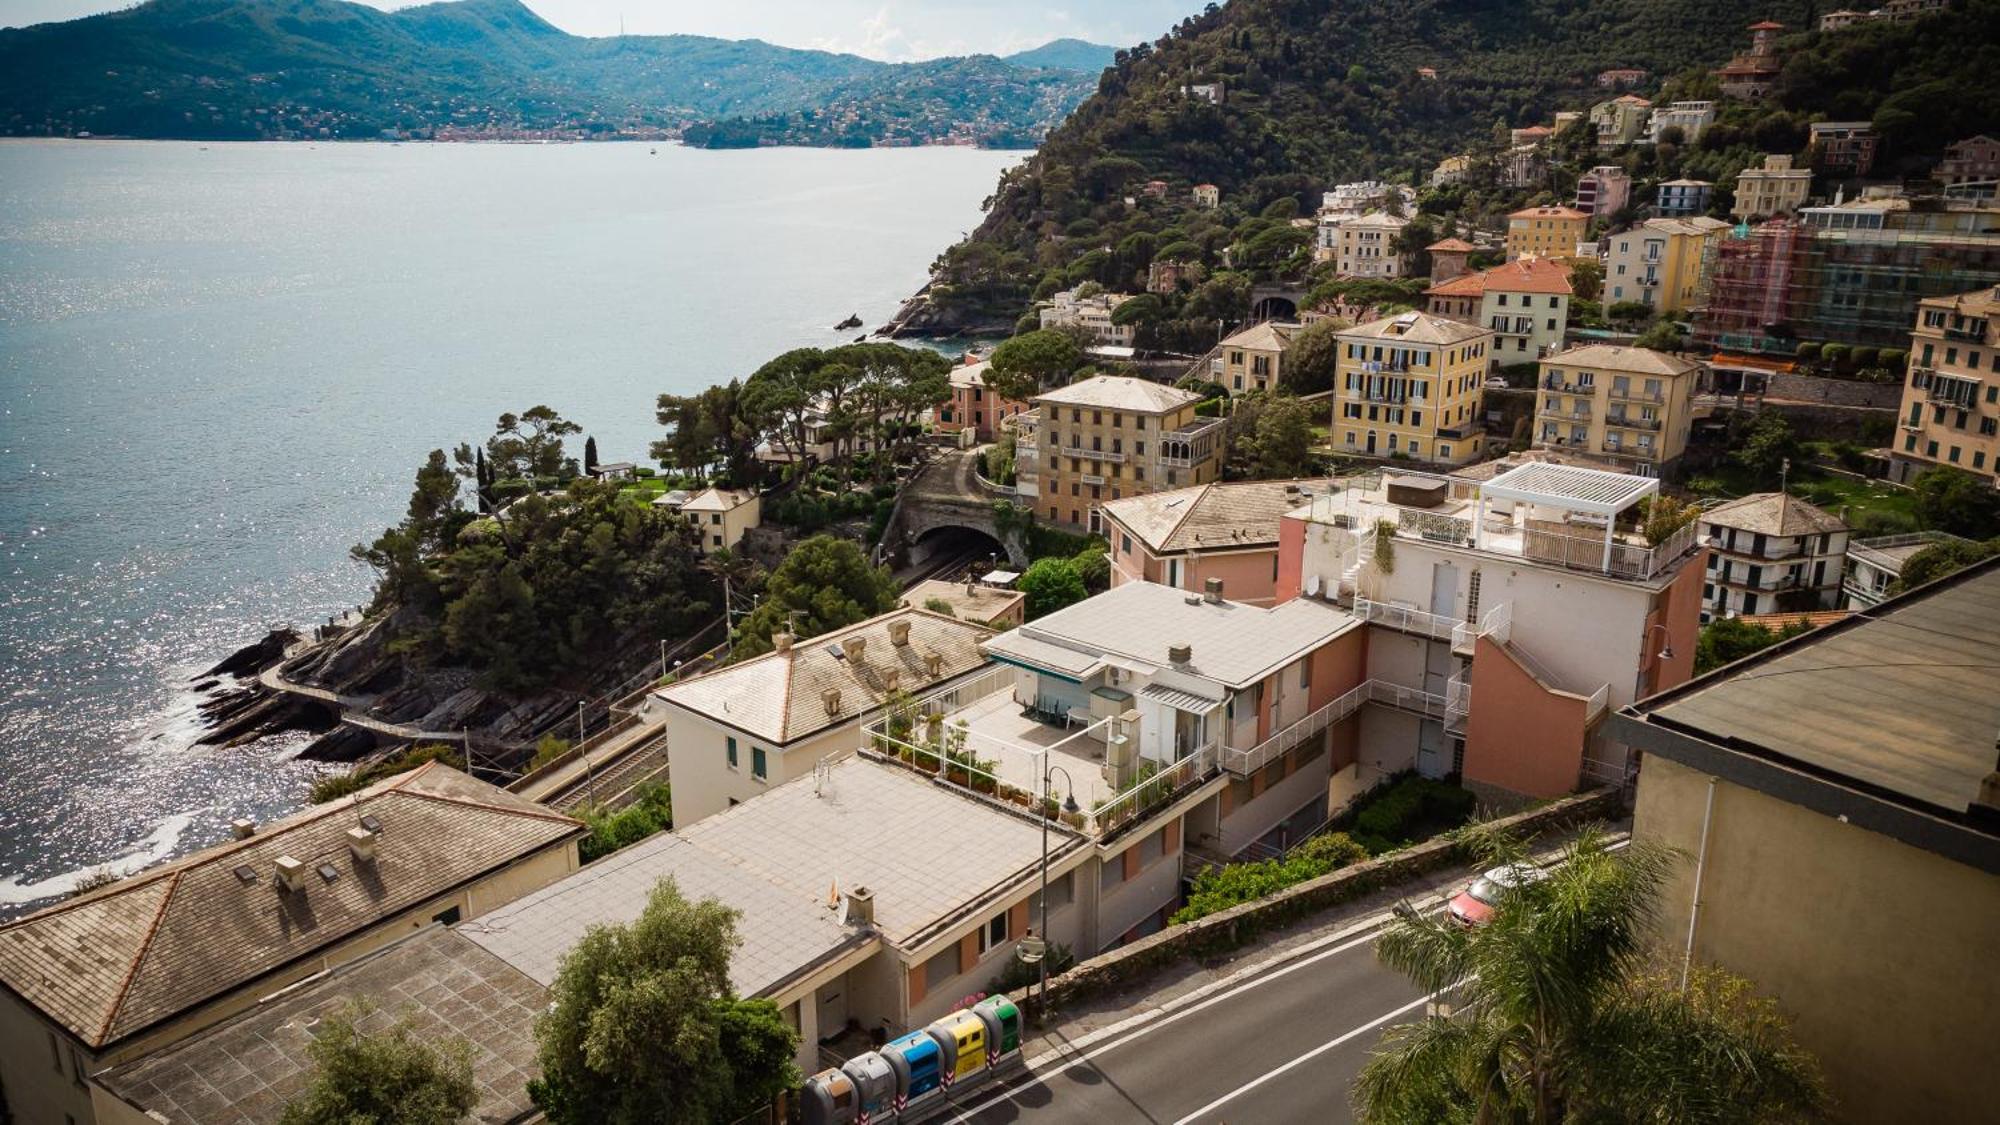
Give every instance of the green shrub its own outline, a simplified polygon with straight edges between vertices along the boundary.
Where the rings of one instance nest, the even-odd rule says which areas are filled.
[[[580,859],[588,863],[671,827],[671,792],[668,783],[656,783],[643,788],[632,804],[613,813],[586,807],[579,811],[579,816],[591,830],[580,844]]]
[[[986,991],[990,993],[1003,993],[1013,995],[1017,998],[1040,980],[1041,964],[1031,965],[1023,962],[1017,957],[1009,957],[1000,972],[988,982]],[[1050,942],[1047,946],[1044,959],[1049,977],[1053,978],[1073,966],[1076,960],[1071,949],[1062,943]]]
[[[1196,877],[1187,902],[1170,920],[1174,925],[1187,922],[1264,897],[1368,858],[1369,853],[1355,838],[1339,833],[1331,833],[1306,840],[1283,858],[1230,864],[1204,870]]]
[[[453,748],[440,743],[413,747],[370,765],[341,774],[328,775],[314,781],[309,798],[314,803],[322,803],[352,794],[378,781],[416,768],[435,759],[460,770],[464,768],[463,757]]]
[[[1352,834],[1354,840],[1373,854],[1383,854],[1464,822],[1476,806],[1476,795],[1456,785],[1411,774],[1403,778],[1363,803],[1354,820]]]
[[[537,744],[536,751],[529,768],[536,769],[556,760],[569,752],[572,744],[569,740],[551,733],[543,736]]]

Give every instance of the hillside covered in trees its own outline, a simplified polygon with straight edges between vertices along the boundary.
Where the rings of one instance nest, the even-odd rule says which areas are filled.
[[[562,131],[586,136],[627,130],[699,132],[697,143],[791,143],[837,145],[954,140],[1009,146],[1032,142],[1089,92],[1094,75],[1054,62],[1011,62],[984,55],[892,64],[851,55],[689,35],[592,37],[569,35],[517,0],[457,0],[392,10],[342,0],[152,0],[129,8],[76,20],[0,31],[0,135],[98,135],[214,139],[423,137],[438,132]]]
[[[1373,178],[1420,184],[1443,156],[1504,144],[1506,127],[1549,122],[1558,110],[1582,110],[1611,95],[1595,82],[1606,68],[1639,68],[1651,75],[1643,91],[1661,100],[1718,96],[1708,71],[1748,45],[1747,24],[1767,17],[1788,24],[1783,77],[1774,97],[1732,108],[1714,137],[1678,152],[1613,155],[1711,174],[1724,189],[1755,152],[1802,150],[1809,120],[1874,118],[1886,137],[1879,172],[1927,168],[1945,144],[1992,128],[1989,108],[2000,91],[2000,0],[1964,0],[1950,12],[1914,23],[1882,23],[1826,34],[1808,30],[1821,6],[1796,0],[1502,0],[1237,0],[1190,18],[1156,41],[1119,53],[1097,88],[1029,161],[1003,176],[981,228],[936,261],[929,311],[917,324],[945,330],[1012,323],[1037,292],[1090,281],[1124,291],[1142,286],[1150,259],[1169,250],[1214,268],[1226,247],[1247,249],[1253,270],[1290,257],[1305,235],[1238,227],[1312,212],[1321,190],[1336,183]],[[1219,185],[1224,207],[1202,212],[1187,203],[1192,184]],[[1532,192],[1471,203],[1490,214],[1531,200]],[[1426,212],[1464,215],[1466,200],[1426,201]],[[1194,95],[1187,85],[1221,84],[1220,102]],[[1151,179],[1169,185],[1157,198],[1139,191]],[[1566,185],[1542,185],[1552,202]]]

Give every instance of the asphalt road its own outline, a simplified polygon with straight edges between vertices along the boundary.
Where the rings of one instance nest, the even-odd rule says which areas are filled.
[[[1183,1005],[1143,1015],[1082,1042],[1064,1057],[1031,1061],[1032,1072],[1013,1079],[1005,1089],[973,1091],[959,1111],[939,1120],[987,1125],[1018,1121],[1087,1123],[1091,1125],[1143,1122],[1171,1125],[1284,1122],[1340,1123],[1354,1120],[1348,1102],[1350,1085],[1378,1043],[1382,1026],[1420,1017],[1426,997],[1403,976],[1380,965],[1372,948],[1377,930],[1370,928],[1289,960],[1247,969],[1205,996],[1191,997]]]

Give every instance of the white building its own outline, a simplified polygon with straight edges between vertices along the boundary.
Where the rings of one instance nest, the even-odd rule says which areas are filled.
[[[1842,591],[1845,608],[1860,610],[1874,607],[1890,596],[1891,587],[1901,578],[1905,566],[1912,556],[1930,547],[1944,543],[1966,543],[1962,539],[1939,530],[1853,540],[1848,545],[1842,582]]]
[[[1836,608],[1840,601],[1849,530],[1837,517],[1786,493],[1755,493],[1702,512],[1700,531],[1710,550],[1701,619],[1786,611]]]
[[[1394,244],[1409,223],[1408,219],[1376,211],[1339,223],[1334,252],[1337,274],[1343,277],[1393,278],[1407,274],[1407,258],[1396,249]]]
[[[1095,345],[1113,347],[1132,347],[1137,327],[1113,323],[1112,316],[1118,306],[1130,298],[1127,294],[1098,293],[1081,297],[1077,290],[1066,290],[1057,293],[1039,312],[1041,329],[1077,328],[1087,332]]]
[[[1683,131],[1683,145],[1693,146],[1702,134],[1715,121],[1716,109],[1713,100],[1675,101],[1663,108],[1655,108],[1650,119],[1650,142],[1658,144],[1665,128],[1676,127]]]

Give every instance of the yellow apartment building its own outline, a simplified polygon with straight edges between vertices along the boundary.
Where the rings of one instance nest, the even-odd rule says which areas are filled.
[[[1535,443],[1541,447],[1567,450],[1606,460],[1644,475],[1658,476],[1674,467],[1685,451],[1692,418],[1692,402],[1702,364],[1648,349],[1588,344],[1541,360],[1535,423]]]
[[[1275,321],[1265,321],[1245,329],[1223,340],[1219,346],[1220,353],[1212,362],[1211,373],[1214,381],[1228,388],[1232,395],[1261,391],[1268,392],[1278,389],[1283,356],[1301,325]]]
[[[1034,508],[1039,517],[1072,528],[1093,526],[1098,505],[1106,501],[1219,480],[1226,451],[1224,419],[1199,417],[1194,410],[1201,397],[1192,392],[1135,377],[1100,375],[1036,396]]]
[[[1590,218],[1586,212],[1563,206],[1544,206],[1524,209],[1510,214],[1506,243],[1506,257],[1510,260],[1529,254],[1546,259],[1567,259],[1576,257],[1578,244],[1584,239]]]
[[[1722,220],[1701,216],[1686,218],[1654,218],[1611,237],[1604,270],[1603,299],[1605,307],[1633,300],[1665,314],[1691,309],[1701,285],[1704,256],[1710,246],[1720,241],[1730,225]]]
[[[1928,468],[1944,464],[1972,472],[1992,482],[2000,471],[2000,287],[1920,301],[1910,346],[1910,366],[1902,400],[1898,434],[1892,446],[1892,477],[1903,481]]]
[[[1408,312],[1341,331],[1331,430],[1338,449],[1360,456],[1392,457],[1454,465],[1476,461],[1482,446],[1482,391],[1493,339],[1491,330],[1424,313]]]

